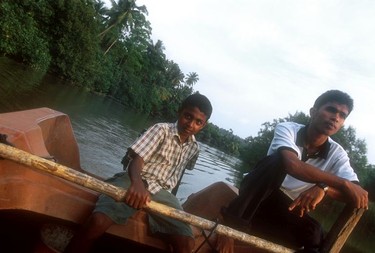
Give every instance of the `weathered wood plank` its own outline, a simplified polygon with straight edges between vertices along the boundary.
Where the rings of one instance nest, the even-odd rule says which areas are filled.
[[[342,248],[347,240],[349,236],[357,224],[364,213],[365,209],[354,208],[347,204],[328,233],[324,241],[321,251],[323,253],[339,253]]]

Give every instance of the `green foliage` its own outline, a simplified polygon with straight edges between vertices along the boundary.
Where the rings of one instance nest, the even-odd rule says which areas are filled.
[[[375,233],[375,204],[372,202],[369,203],[369,208],[364,214],[354,229],[344,246],[340,252],[347,253],[373,252],[368,250],[374,249],[375,243],[373,240],[367,240],[363,238],[371,238]],[[317,208],[314,212],[310,213],[313,217],[319,221],[325,231],[329,231],[344,207],[344,203],[325,198],[317,207]]]
[[[54,59],[51,66],[51,70],[66,79],[70,80],[78,85],[91,88],[97,76],[97,71],[101,66],[100,55],[97,35],[99,30],[98,22],[95,18],[96,14],[95,9],[91,1],[63,0],[58,1],[50,1],[53,14],[45,30],[51,41],[51,54]]]
[[[125,0],[111,1],[112,7],[107,9],[101,0],[32,0],[28,1],[16,0],[3,0],[0,4],[0,13],[2,17],[0,21],[0,53],[8,56],[33,66],[47,70],[75,85],[82,86],[88,89],[114,98],[127,106],[148,114],[170,118],[174,117],[179,105],[184,98],[193,92],[193,86],[198,80],[198,74],[192,73],[187,80],[177,64],[167,59],[164,53],[164,46],[160,40],[154,44],[151,38],[151,27],[146,18],[147,10],[145,6],[138,6],[134,0]]]
[[[30,0],[30,2],[24,1],[2,1],[0,4],[0,53],[22,61],[23,62],[41,70],[47,70],[51,60],[48,47],[49,47],[48,42],[40,29],[39,24],[34,17],[38,14],[37,12],[45,6],[44,1],[41,1],[40,6],[38,6]],[[48,8],[44,13],[45,17],[49,15]]]
[[[375,201],[375,165],[371,165],[369,164],[364,167],[361,167],[357,168],[357,173],[360,181],[364,188],[368,191],[370,200]]]
[[[197,135],[197,139],[208,144],[211,146],[223,151],[231,155],[238,157],[240,154],[240,147],[243,142],[241,138],[233,134],[233,131],[230,129],[229,131],[221,128],[209,122],[206,127]]]
[[[245,143],[242,146],[240,150],[240,157],[244,162],[248,164],[249,168],[251,168],[260,160],[267,155],[268,148],[272,140],[274,134],[274,130],[277,124],[282,122],[291,121],[296,122],[302,124],[307,124],[309,120],[308,116],[301,112],[297,112],[293,115],[290,115],[287,117],[280,119],[274,119],[272,123],[268,122],[263,123],[261,128],[258,133],[257,137],[249,137],[245,139]]]

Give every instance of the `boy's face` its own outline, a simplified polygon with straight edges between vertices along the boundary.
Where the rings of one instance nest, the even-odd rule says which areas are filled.
[[[179,112],[178,123],[178,132],[181,138],[183,139],[188,137],[197,133],[205,126],[207,122],[207,118],[205,114],[204,113],[200,111],[198,107],[189,107],[183,109]]]
[[[334,102],[329,102],[318,108],[320,109],[313,108],[310,110],[311,120],[311,125],[320,133],[325,135],[330,136],[338,132],[344,124],[345,120],[349,114],[349,111],[347,105],[341,104]]]

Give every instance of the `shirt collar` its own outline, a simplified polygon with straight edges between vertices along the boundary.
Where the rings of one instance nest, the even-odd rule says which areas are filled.
[[[172,129],[171,129],[173,136],[176,136],[181,143],[180,137],[178,133],[178,126],[177,128],[178,121],[176,121],[173,125]],[[193,135],[191,136],[189,136],[186,143],[195,143],[197,142],[195,136]]]
[[[303,149],[302,158],[305,162],[308,159],[312,158],[312,159],[320,157],[319,158],[327,159],[325,158],[327,158],[330,147],[329,137],[323,144],[319,149],[319,151],[313,155],[309,155],[307,158],[307,151],[304,147],[304,141],[307,135],[307,131],[308,125],[307,125],[303,127],[298,131],[297,136],[296,142],[297,146],[302,147]]]

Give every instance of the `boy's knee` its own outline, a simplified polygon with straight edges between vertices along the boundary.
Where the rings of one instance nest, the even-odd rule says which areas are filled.
[[[104,233],[114,222],[106,215],[102,213],[98,212],[92,214],[86,224],[84,229],[89,234],[87,235],[94,238],[98,237]]]
[[[195,241],[194,238],[188,237],[187,242],[187,246],[190,250],[191,252],[193,250],[195,245]]]
[[[191,253],[193,250],[195,245],[195,241],[194,238],[187,236],[183,236],[177,235],[179,236],[171,236],[171,242],[174,252],[185,253]]]
[[[189,253],[193,251],[195,245],[195,241],[194,239],[190,237],[186,237],[186,239],[184,239],[182,244],[181,251],[177,251],[180,252],[185,252]]]

